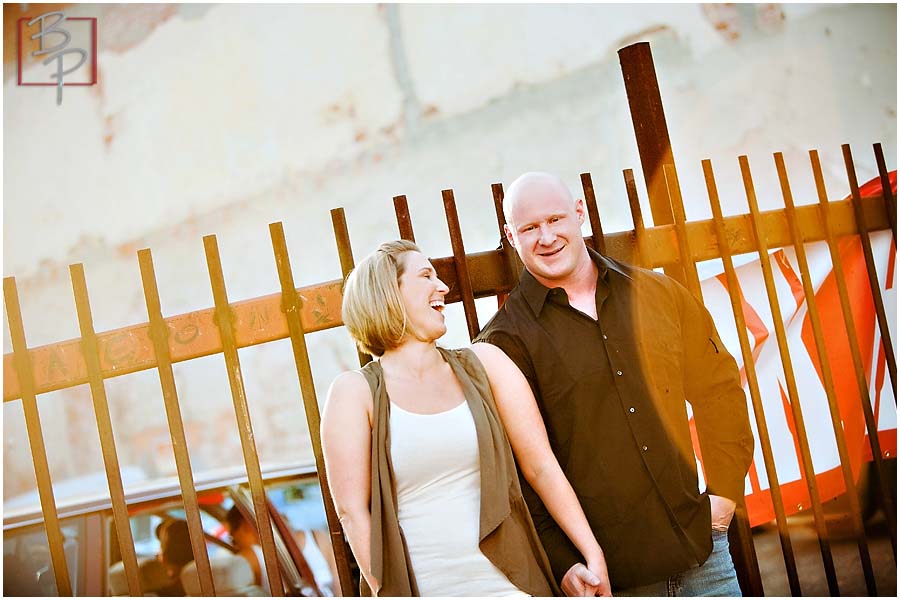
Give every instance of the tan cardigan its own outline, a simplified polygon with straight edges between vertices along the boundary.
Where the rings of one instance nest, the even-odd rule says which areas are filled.
[[[475,423],[478,441],[481,477],[481,498],[479,547],[485,556],[520,589],[533,596],[562,595],[554,580],[550,566],[523,498],[511,449],[496,408],[486,371],[476,355],[470,349],[450,350],[438,348],[460,382]],[[371,571],[380,586],[376,591],[378,596],[419,596],[403,533],[399,524],[395,481],[390,456],[390,402],[385,388],[382,368],[378,361],[372,361],[361,370],[372,390],[374,406],[371,475]],[[361,577],[361,596],[373,595]]]

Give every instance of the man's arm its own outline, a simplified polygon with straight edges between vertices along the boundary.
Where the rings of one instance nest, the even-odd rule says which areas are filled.
[[[745,477],[752,459],[754,443],[749,421],[746,396],[741,386],[740,374],[734,359],[727,351],[718,334],[710,314],[685,288],[676,284],[680,298],[684,351],[684,389],[687,400],[691,403],[702,455],[708,493],[710,497],[714,524],[720,529],[728,526],[736,502],[743,501]]]

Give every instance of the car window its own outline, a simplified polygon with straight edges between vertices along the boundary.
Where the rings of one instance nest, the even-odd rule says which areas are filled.
[[[188,520],[184,508],[172,508],[167,510],[134,515],[130,518],[130,522],[136,553],[139,557],[144,556],[158,556],[160,549],[160,541],[156,534],[156,528],[166,520]],[[200,514],[202,527],[205,533],[222,540],[227,541],[227,529],[224,523],[205,510],[201,509]],[[207,548],[210,556],[228,552],[228,550],[207,540]],[[230,508],[231,502],[229,498],[221,506],[226,510]]]
[[[3,591],[5,596],[57,596],[58,592],[50,555],[48,540],[44,526],[37,526],[4,532]],[[70,581],[73,591],[77,595],[84,595],[84,584],[80,576],[84,569],[84,520],[79,517],[59,522],[64,541],[64,551],[68,568]]]

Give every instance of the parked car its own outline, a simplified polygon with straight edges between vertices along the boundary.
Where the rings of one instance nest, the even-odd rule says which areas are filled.
[[[285,595],[320,595],[335,591],[325,582],[309,581],[309,570],[298,544],[304,531],[327,530],[318,482],[312,464],[263,470],[278,559]],[[74,594],[80,596],[104,596],[129,595],[109,497],[63,499],[58,509],[70,579]],[[201,475],[195,484],[217,596],[264,595],[263,589],[254,583],[248,563],[235,552],[226,523],[226,515],[232,506],[238,505],[256,529],[256,522],[246,476],[242,469]],[[57,591],[42,514],[36,502],[27,507],[10,501],[11,511],[4,505],[4,596],[54,596]],[[170,479],[138,486],[130,485],[126,496],[130,525],[145,595],[160,595],[171,581],[159,561],[160,543],[156,530],[160,524],[186,518],[178,480]],[[180,580],[186,595],[201,595],[195,566],[190,562],[181,570]],[[320,548],[333,571],[334,565],[330,547]],[[316,540],[327,540],[329,536],[315,535]]]

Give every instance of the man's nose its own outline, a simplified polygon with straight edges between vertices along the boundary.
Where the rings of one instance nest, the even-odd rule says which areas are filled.
[[[540,225],[540,243],[543,245],[551,245],[555,241],[556,235],[552,228],[547,224],[545,223]]]

